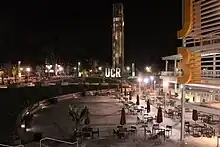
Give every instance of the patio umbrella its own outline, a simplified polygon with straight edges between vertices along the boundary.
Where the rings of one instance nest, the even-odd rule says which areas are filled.
[[[150,102],[148,98],[147,103],[147,113],[150,113]]]
[[[121,116],[120,123],[121,125],[125,125],[126,123],[126,118],[125,109],[123,107],[121,111]]]
[[[196,122],[198,119],[198,114],[197,110],[193,109],[192,115],[192,119]]]
[[[129,100],[132,100],[132,93],[133,92],[129,91]]]
[[[127,95],[127,89],[125,87],[124,94],[126,97]]]
[[[157,123],[159,123],[163,122],[162,109],[161,107],[158,108],[157,117],[157,121],[156,119]]]
[[[140,105],[139,95],[137,95],[137,98],[136,105]]]

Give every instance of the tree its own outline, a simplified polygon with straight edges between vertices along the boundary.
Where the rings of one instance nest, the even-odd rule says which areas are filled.
[[[84,125],[85,119],[88,118],[89,112],[87,107],[82,108],[70,105],[69,106],[69,117],[70,115],[72,122],[73,120],[75,131],[74,129],[75,133],[78,132],[81,126]]]
[[[41,77],[44,71],[42,66],[36,66],[36,72],[39,77]]]
[[[17,80],[17,76],[18,70],[14,65],[12,68],[12,72],[11,70],[12,74],[13,78],[14,76],[15,83]]]
[[[0,71],[1,82],[4,86],[4,71]]]

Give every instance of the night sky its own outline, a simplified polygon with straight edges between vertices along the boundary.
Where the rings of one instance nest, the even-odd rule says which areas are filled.
[[[104,1],[81,1],[69,3],[66,1],[51,1],[43,0],[35,1],[22,1],[15,3],[15,1],[8,2],[8,4],[1,4],[0,36],[1,38],[0,47],[2,55],[0,60],[3,62],[20,60],[29,63],[43,63],[46,56],[51,56],[52,53],[62,61],[70,61],[75,62],[80,59],[91,58],[111,63],[111,35],[112,13],[112,2],[108,0]],[[165,64],[161,61],[161,57],[164,56],[175,54],[180,41],[176,40],[176,33],[181,27],[181,0],[144,0],[140,1],[134,0],[128,0],[124,2],[125,26],[125,63],[135,62],[140,66],[150,65],[156,63],[163,66]]]

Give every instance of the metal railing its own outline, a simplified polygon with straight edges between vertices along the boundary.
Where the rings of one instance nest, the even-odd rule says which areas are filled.
[[[181,72],[167,71],[162,71],[161,74],[161,76],[181,76],[183,74]]]
[[[24,147],[24,145],[19,145],[13,146],[4,144],[0,144],[0,147]]]
[[[53,141],[62,143],[70,145],[77,145],[75,146],[79,147],[78,144],[77,140],[76,142],[69,142],[65,141],[52,138],[48,137],[44,137],[46,138],[42,138],[39,143],[40,145],[40,147],[42,147],[43,143],[42,145],[42,141],[47,140],[52,140]]]
[[[215,70],[202,70],[202,77],[205,78],[218,78],[219,80],[220,76],[220,71],[219,70],[213,71]],[[172,78],[172,76],[176,77],[177,76],[181,76],[181,74],[183,73],[179,72],[176,73],[172,71],[169,71],[165,72],[167,71],[162,71],[161,74],[161,76],[171,76]]]

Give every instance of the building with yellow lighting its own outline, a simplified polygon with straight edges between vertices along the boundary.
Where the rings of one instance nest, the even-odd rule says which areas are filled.
[[[183,15],[183,25],[181,30],[177,34],[178,38],[182,40],[183,46],[179,49],[178,53],[180,54],[163,57],[162,58],[165,62],[165,71],[161,71],[161,79],[165,82],[169,83],[169,87],[164,87],[164,91],[172,94],[177,93],[180,97],[180,88],[179,84],[178,79],[184,80],[188,88],[185,91],[185,97],[189,99],[189,101],[194,102],[211,102],[220,101],[220,0],[183,0],[183,8],[184,12]],[[192,61],[191,59],[187,61],[187,67],[193,68],[189,74],[187,71],[180,70],[180,61],[183,62],[183,54],[194,55],[194,58],[200,58],[195,66],[190,65]],[[181,48],[185,48],[187,50],[192,53],[181,53]],[[192,78],[195,77],[195,68],[197,68],[197,76],[201,78],[196,80]],[[182,75],[183,76],[187,76],[187,78],[183,79]],[[172,63],[172,68],[169,69],[169,67]],[[199,73],[198,67],[201,71]]]

